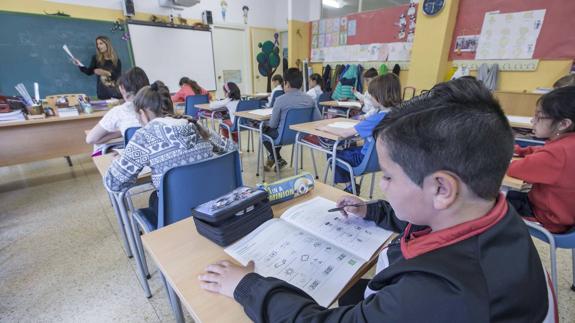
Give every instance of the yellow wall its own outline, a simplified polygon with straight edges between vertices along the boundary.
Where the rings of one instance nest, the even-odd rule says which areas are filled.
[[[414,86],[419,90],[424,89],[428,89],[437,83],[443,80],[445,74],[450,67],[448,63],[449,49],[457,16],[459,0],[445,1],[445,6],[439,14],[431,17],[424,14],[420,7],[417,14],[417,24],[411,57],[410,68],[411,73],[405,85]]]
[[[309,60],[310,44],[310,23],[301,21],[291,20],[288,23],[288,63],[289,67],[296,67],[296,62],[298,59],[302,61],[305,59]]]
[[[499,77],[497,89],[501,91],[524,92],[530,92],[539,87],[551,88],[554,82],[561,77],[569,73],[572,62],[571,60],[548,60],[546,61],[540,61],[536,71],[528,72],[513,72],[509,71],[505,72],[500,72],[498,76]],[[476,71],[472,71],[471,75],[477,75]]]

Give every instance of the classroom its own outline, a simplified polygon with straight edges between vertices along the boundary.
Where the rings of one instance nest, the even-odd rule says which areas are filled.
[[[575,34],[575,0],[4,0],[0,2],[0,302],[0,322],[268,322],[291,321],[340,322],[575,322],[575,141]]]

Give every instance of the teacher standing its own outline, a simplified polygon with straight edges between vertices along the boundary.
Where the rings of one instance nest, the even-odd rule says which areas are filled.
[[[121,62],[112,46],[110,39],[105,36],[98,36],[96,39],[96,54],[92,56],[92,57],[89,67],[81,66],[80,60],[74,59],[73,63],[78,66],[81,71],[87,75],[91,75],[95,74],[98,76],[97,81],[97,97],[100,99],[121,98],[121,95],[117,89],[116,82],[121,74]]]

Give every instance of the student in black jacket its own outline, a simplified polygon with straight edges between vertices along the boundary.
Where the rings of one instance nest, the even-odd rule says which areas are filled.
[[[382,120],[374,132],[382,175],[381,188],[388,201],[379,201],[376,205],[344,208],[346,215],[363,217],[400,234],[379,257],[377,273],[359,298],[345,297],[350,304],[329,310],[320,306],[301,290],[281,280],[263,277],[253,272],[253,266],[240,267],[225,261],[208,266],[200,278],[202,288],[235,298],[244,308],[247,315],[256,322],[306,321],[313,322],[553,322],[556,309],[546,275],[525,225],[498,190],[513,153],[513,138],[509,124],[498,103],[480,82],[467,78],[437,85],[428,93],[405,103]],[[338,202],[339,207],[363,202],[355,197],[343,197]]]
[[[95,74],[98,76],[97,81],[97,95],[98,99],[122,98],[116,83],[121,74],[121,62],[112,46],[112,44],[109,38],[105,36],[98,36],[96,39],[96,54],[92,56],[91,61],[89,66],[80,66],[81,64],[79,60],[73,60],[73,63],[79,67],[80,71],[87,75],[91,75]]]

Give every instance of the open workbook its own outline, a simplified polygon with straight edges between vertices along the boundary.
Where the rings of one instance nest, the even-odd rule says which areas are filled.
[[[245,237],[225,249],[228,254],[245,266],[252,259],[255,263],[255,271],[264,277],[274,277],[284,280],[308,293],[317,303],[325,307],[329,306],[352,278],[379,250],[392,233],[377,226],[373,222],[354,217],[344,217],[338,212],[328,212],[329,209],[336,207],[336,203],[320,197],[318,197],[288,209],[281,217],[267,221]]]

